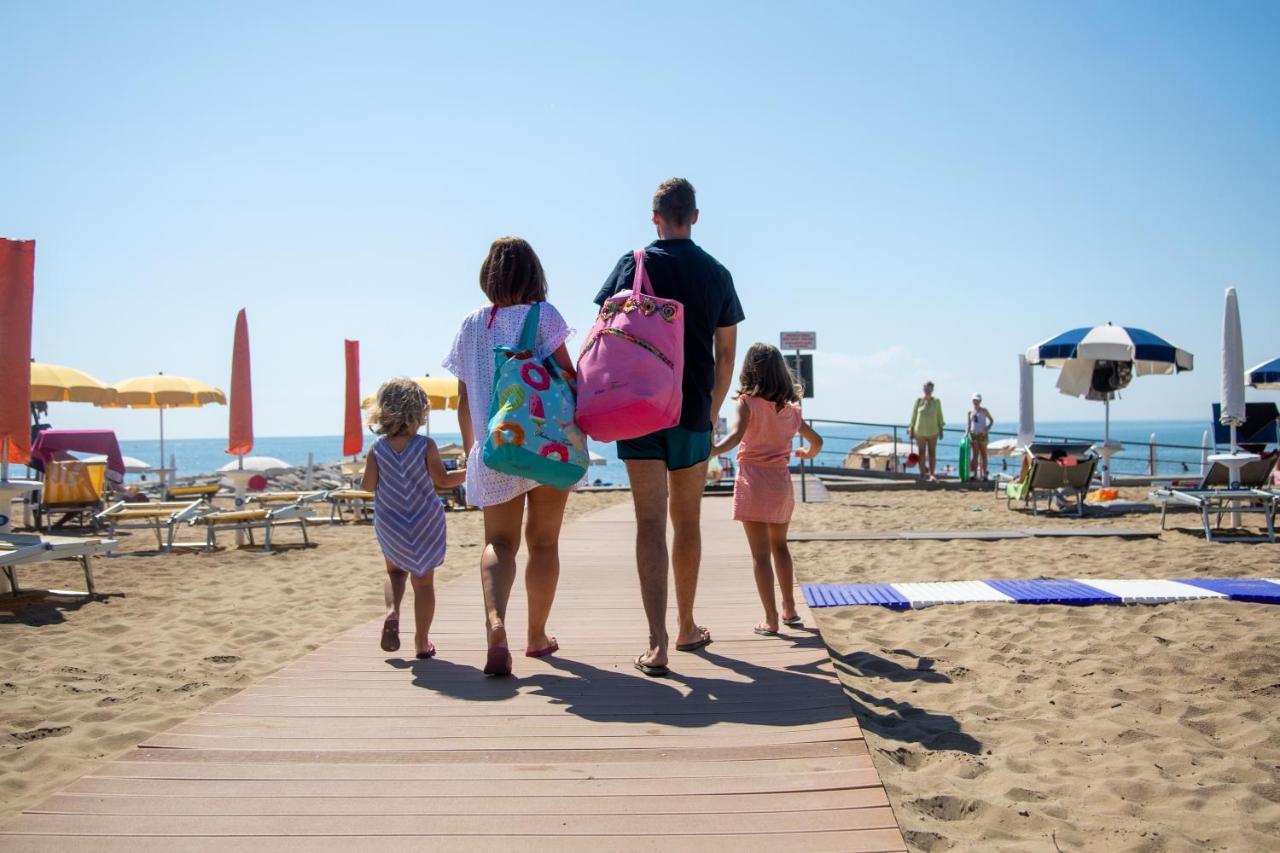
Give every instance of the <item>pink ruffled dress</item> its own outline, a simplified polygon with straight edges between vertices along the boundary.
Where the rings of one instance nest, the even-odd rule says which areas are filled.
[[[770,523],[789,523],[794,507],[794,495],[789,469],[793,439],[799,430],[802,418],[800,405],[793,403],[786,404],[780,411],[774,403],[756,397],[744,396],[750,415],[747,429],[738,450],[733,503],[734,520]]]

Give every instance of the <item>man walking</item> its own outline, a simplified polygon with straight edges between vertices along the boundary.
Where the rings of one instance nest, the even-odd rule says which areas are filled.
[[[714,423],[732,381],[736,342],[736,325],[745,318],[729,271],[691,240],[691,229],[699,217],[694,187],[685,179],[675,178],[662,182],[653,198],[653,220],[659,238],[645,249],[645,270],[656,296],[679,301],[684,307],[684,364],[681,417],[677,425],[636,439],[618,441],[618,457],[626,463],[637,520],[636,558],[644,607],[649,626],[649,648],[635,660],[636,667],[649,676],[667,676],[669,640],[665,622],[668,590],[668,562],[673,569],[678,613],[677,651],[695,651],[711,643],[710,631],[696,623],[693,613],[701,554],[700,511]],[[631,285],[635,265],[630,251],[618,263],[594,300],[597,304]],[[671,555],[666,546],[666,521],[669,514],[673,530]]]

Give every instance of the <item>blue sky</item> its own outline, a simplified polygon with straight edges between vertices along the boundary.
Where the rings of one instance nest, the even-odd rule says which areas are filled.
[[[904,421],[920,380],[933,377],[954,421],[975,389],[1006,424],[1016,416],[1016,353],[1067,328],[1110,321],[1149,328],[1198,356],[1194,374],[1138,379],[1115,408],[1117,418],[1203,418],[1216,392],[1223,288],[1240,290],[1247,364],[1280,355],[1280,5],[1273,3],[688,4],[689,9],[645,4],[136,4],[2,3],[0,66],[9,120],[0,139],[0,236],[37,239],[35,357],[81,367],[109,382],[159,370],[227,385],[235,311],[247,307],[252,337],[256,425],[259,435],[330,434],[341,431],[342,339],[361,340],[365,388],[395,374],[437,373],[460,317],[483,301],[475,279],[491,239],[513,233],[531,240],[549,273],[552,299],[582,333],[593,319],[590,298],[621,253],[652,238],[647,206],[655,184],[676,174],[698,187],[703,218],[694,237],[733,271],[747,315],[740,341],[774,341],[784,328],[818,331],[817,397],[805,407],[813,417]],[[112,426],[126,439],[154,436],[153,415],[57,404],[57,426]],[[1042,419],[1100,419],[1100,407],[1055,393],[1053,372],[1038,371],[1037,410]],[[169,436],[225,435],[225,408],[177,411],[165,420]],[[454,430],[452,414],[432,418],[435,429]]]

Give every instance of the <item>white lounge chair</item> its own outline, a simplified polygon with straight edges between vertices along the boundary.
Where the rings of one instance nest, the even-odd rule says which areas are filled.
[[[1275,517],[1280,494],[1270,489],[1270,481],[1279,457],[1273,456],[1244,465],[1240,470],[1239,484],[1232,487],[1229,469],[1219,463],[1214,463],[1196,487],[1188,488],[1171,485],[1153,490],[1149,495],[1150,500],[1161,505],[1161,529],[1166,529],[1167,514],[1171,505],[1188,507],[1199,511],[1207,541],[1215,541],[1214,529],[1221,526],[1221,517],[1229,512],[1262,515],[1267,541],[1276,542]]]
[[[51,561],[74,560],[81,564],[87,585],[87,592],[59,590],[46,590],[50,593],[64,595],[87,595],[92,596],[96,594],[92,568],[92,557],[108,552],[115,542],[108,539],[92,539],[34,534],[9,534],[0,534],[0,566],[14,596],[22,592],[18,579],[18,566]]]
[[[185,524],[197,516],[212,511],[211,505],[201,499],[184,501],[133,503],[121,501],[113,504],[95,517],[95,521],[106,525],[109,537],[113,537],[117,530],[148,529],[155,533],[158,551],[171,552],[176,544],[175,539],[177,525]]]
[[[247,509],[204,513],[191,518],[189,523],[194,526],[204,526],[206,534],[205,552],[212,551],[216,545],[216,531],[243,531],[247,534],[250,544],[254,546],[253,530],[260,529],[264,531],[264,551],[270,551],[274,527],[286,524],[296,524],[301,531],[305,547],[310,545],[307,529],[307,519],[314,515],[314,509],[299,502],[295,502],[273,509]]]
[[[341,488],[331,490],[324,495],[331,505],[330,524],[346,521],[345,512],[350,511],[357,520],[366,520],[372,517],[375,496],[373,492],[354,488]]]

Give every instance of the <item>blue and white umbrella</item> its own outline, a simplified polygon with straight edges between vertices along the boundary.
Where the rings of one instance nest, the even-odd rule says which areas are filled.
[[[1123,448],[1117,443],[1111,442],[1109,435],[1109,408],[1114,392],[1098,392],[1093,386],[1093,371],[1098,362],[1110,362],[1130,365],[1131,376],[1164,375],[1193,370],[1194,355],[1174,346],[1162,338],[1143,329],[1107,324],[1069,330],[1029,348],[1024,356],[1029,364],[1061,369],[1062,373],[1057,384],[1058,390],[1070,396],[1101,398],[1104,402],[1104,441],[1100,451],[1103,458],[1102,470],[1103,484],[1110,485],[1110,457]]]
[[[1280,390],[1280,358],[1276,358],[1255,366],[1246,372],[1246,384],[1252,387],[1265,390]]]
[[[1046,340],[1028,349],[1025,357],[1031,364],[1059,368],[1076,359],[1132,362],[1134,376],[1175,373],[1192,370],[1194,365],[1194,355],[1174,346],[1159,336],[1142,329],[1107,324],[1099,326],[1073,329]]]

